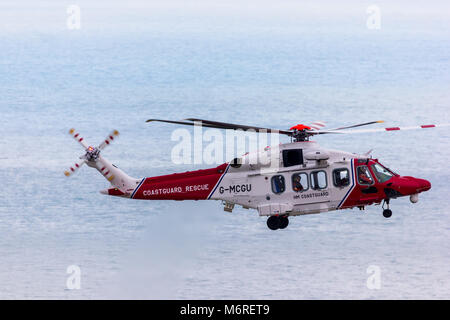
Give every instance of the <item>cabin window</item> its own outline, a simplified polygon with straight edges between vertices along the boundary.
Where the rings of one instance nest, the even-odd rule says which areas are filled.
[[[362,166],[357,167],[357,171],[358,183],[361,185],[370,185],[374,183],[373,179],[367,166],[364,165]]]
[[[273,193],[278,194],[280,194],[284,192],[285,190],[285,180],[283,176],[281,175],[275,175],[277,176],[273,176],[271,180],[272,189]]]
[[[235,158],[230,162],[230,166],[234,168],[240,168],[242,164],[242,159],[240,158]]]
[[[309,186],[308,185],[308,177],[306,173],[297,173],[292,175],[292,187],[295,192],[302,192],[307,190]]]
[[[345,168],[340,168],[342,169],[335,169],[333,172],[333,181],[335,186],[338,187],[344,187],[349,185],[350,183],[349,170]]]
[[[326,172],[324,171],[314,171],[316,172],[312,172],[310,176],[311,178],[311,188],[314,190],[318,190],[327,188],[327,179]]]
[[[303,164],[303,156],[302,149],[292,149],[288,150],[283,150],[283,161],[284,167],[288,167]]]
[[[377,180],[381,183],[383,183],[387,181],[392,178],[393,175],[385,168],[380,165],[380,164],[377,163],[371,166],[371,167],[374,174]]]

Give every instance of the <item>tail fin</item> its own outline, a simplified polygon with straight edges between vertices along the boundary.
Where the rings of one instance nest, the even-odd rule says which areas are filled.
[[[85,154],[79,157],[82,159],[63,173],[68,177],[75,173],[83,164],[87,164],[90,167],[97,169],[111,184],[112,188],[101,191],[101,193],[106,194],[127,197],[131,195],[141,180],[136,179],[131,177],[126,174],[116,166],[109,162],[106,158],[102,157],[100,153],[119,136],[119,132],[116,130],[112,131],[110,135],[97,147],[88,146],[82,137],[73,128],[69,132],[81,145],[85,149]]]

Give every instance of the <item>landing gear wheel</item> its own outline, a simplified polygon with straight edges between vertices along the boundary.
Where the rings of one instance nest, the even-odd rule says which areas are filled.
[[[289,220],[287,216],[280,216],[279,218],[280,222],[279,229],[284,229],[288,226],[289,222]]]
[[[383,210],[383,216],[386,218],[388,218],[392,216],[392,211],[390,209],[387,209]]]
[[[267,220],[267,225],[271,230],[275,230],[279,229],[281,224],[278,216],[270,216]]]

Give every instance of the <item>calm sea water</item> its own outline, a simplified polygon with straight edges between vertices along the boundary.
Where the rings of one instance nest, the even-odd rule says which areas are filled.
[[[119,2],[99,2],[95,6],[81,0],[81,30],[66,29],[66,7],[56,2],[2,2],[0,13],[0,179],[2,186],[0,209],[0,298],[55,299],[103,298],[278,299],[341,299],[450,298],[450,292],[449,129],[316,138],[322,146],[362,153],[373,148],[375,156],[401,174],[429,179],[433,187],[413,206],[406,197],[392,202],[393,218],[384,219],[378,206],[363,211],[351,210],[292,218],[288,230],[271,232],[256,212],[238,208],[226,214],[218,202],[143,202],[107,197],[97,193],[108,184],[96,171],[85,167],[68,180],[62,173],[83,152],[67,133],[70,127],[78,128],[91,144],[99,143],[111,129],[118,129],[122,135],[103,155],[135,178],[191,170],[200,166],[174,165],[170,158],[172,125],[144,123],[147,118],[183,119],[189,116],[286,129],[298,123],[323,120],[331,127],[373,120],[385,120],[387,125],[406,125],[450,122],[450,33],[447,3],[438,1],[419,4],[381,2],[381,30],[368,30],[366,24],[368,3],[349,1],[338,7],[327,1],[321,6],[271,2],[249,2],[243,6],[233,2],[157,3],[130,1],[126,8]],[[81,268],[81,290],[68,290],[66,268],[74,264]],[[368,266],[377,265],[381,271],[381,289],[369,290],[366,285]]]

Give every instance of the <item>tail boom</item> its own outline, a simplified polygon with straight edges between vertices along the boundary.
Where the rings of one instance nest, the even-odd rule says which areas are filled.
[[[88,166],[95,168],[99,172],[103,175],[105,179],[111,183],[112,188],[107,189],[100,192],[104,194],[115,196],[130,197],[135,190],[137,186],[141,180],[133,178],[129,176],[116,166],[108,161],[105,157],[100,156],[95,162],[87,162]]]
[[[205,200],[209,199],[228,170],[228,164],[225,163],[215,168],[199,170],[194,171],[161,176],[151,177],[143,179],[131,197],[134,199],[149,200]]]

